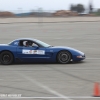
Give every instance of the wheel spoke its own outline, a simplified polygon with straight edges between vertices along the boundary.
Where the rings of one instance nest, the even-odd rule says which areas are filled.
[[[5,65],[9,65],[13,63],[13,54],[11,52],[7,51],[3,51],[0,55],[0,60],[1,64]]]
[[[6,54],[7,55],[3,55],[2,60],[6,63],[8,63],[10,60],[10,56]]]
[[[63,51],[59,53],[59,58],[58,58],[60,63],[68,63],[71,59],[71,57],[69,53],[65,51]]]

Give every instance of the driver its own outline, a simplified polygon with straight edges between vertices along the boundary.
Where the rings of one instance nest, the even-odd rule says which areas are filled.
[[[29,45],[28,41],[24,41],[23,44],[25,47],[29,47]]]

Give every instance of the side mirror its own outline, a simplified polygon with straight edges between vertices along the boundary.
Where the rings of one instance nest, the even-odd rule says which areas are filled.
[[[40,47],[38,46],[37,47],[36,45],[32,47],[38,49]]]

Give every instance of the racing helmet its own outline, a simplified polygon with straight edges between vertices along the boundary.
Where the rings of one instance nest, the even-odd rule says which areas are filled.
[[[23,44],[24,46],[28,46],[28,41],[24,41]]]

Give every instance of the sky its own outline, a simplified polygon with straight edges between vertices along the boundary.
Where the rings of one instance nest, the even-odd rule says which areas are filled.
[[[71,3],[72,4],[76,4],[80,3],[84,4],[84,5],[87,9],[89,2],[89,1],[93,1],[93,7],[96,8],[100,8],[100,0],[0,0],[0,5],[1,3],[0,7],[0,11],[5,11],[20,12],[25,12],[33,10],[38,10],[36,9],[41,8],[46,11],[51,11],[64,9],[68,10]]]

